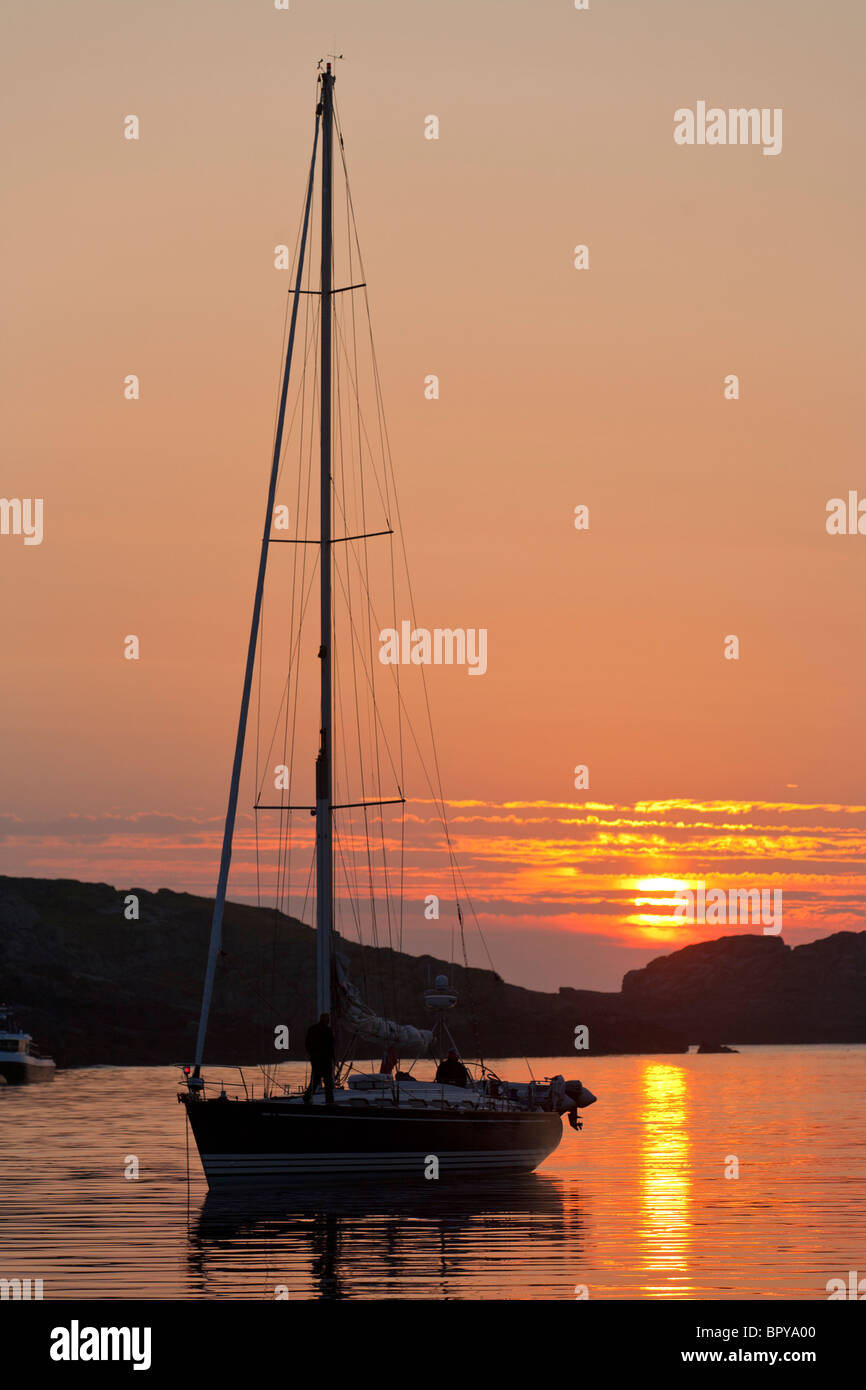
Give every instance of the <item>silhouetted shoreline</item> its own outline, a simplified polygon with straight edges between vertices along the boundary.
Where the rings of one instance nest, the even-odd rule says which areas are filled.
[[[460,993],[460,1004],[451,1022],[455,1039],[466,1056],[567,1055],[574,1051],[575,1027],[587,1025],[589,1046],[574,1057],[623,1053],[681,1053],[708,1037],[730,1044],[866,1042],[866,932],[844,932],[792,949],[776,936],[731,936],[683,948],[626,974],[620,994],[562,987],[556,995],[508,984],[492,971],[459,967],[428,955],[416,956],[342,941],[353,979],[372,1007],[401,1020],[427,1026],[421,996],[429,978],[445,972]],[[25,1026],[61,1066],[163,1064],[192,1055],[212,909],[211,899],[167,890],[117,889],[105,884],[0,876],[0,996],[15,1007]],[[275,910],[228,903],[225,916],[223,954],[218,973],[208,1052],[228,1063],[302,1058],[303,1033],[314,1008],[315,949],[313,929]],[[290,1048],[274,1053],[274,1029],[283,1024],[290,1029]],[[139,920],[125,919],[124,900],[132,892],[139,900]]]

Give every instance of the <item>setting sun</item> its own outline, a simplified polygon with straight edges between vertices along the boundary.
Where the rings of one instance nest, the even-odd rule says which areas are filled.
[[[628,886],[646,891],[653,891],[670,890],[677,891],[686,889],[690,886],[687,881],[671,878],[645,878],[630,881]]]

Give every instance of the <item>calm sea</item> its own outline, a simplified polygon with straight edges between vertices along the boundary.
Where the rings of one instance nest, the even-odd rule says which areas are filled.
[[[184,1110],[176,1101],[180,1073],[174,1068],[101,1068],[59,1072],[53,1084],[0,1090],[0,1278],[43,1278],[44,1298],[268,1299],[283,1287],[291,1298],[574,1299],[579,1285],[594,1299],[826,1299],[826,1281],[866,1269],[866,1047],[746,1048],[739,1055],[536,1059],[533,1074],[578,1076],[598,1095],[578,1135],[565,1125],[561,1146],[532,1178],[422,1181],[408,1189],[330,1188],[292,1199],[275,1209],[239,1210],[208,1196],[194,1144],[187,1145]],[[523,1059],[491,1063],[500,1075],[525,1079]],[[237,1069],[209,1067],[211,1079],[237,1080]],[[300,1063],[281,1067],[281,1080],[302,1079]],[[138,1160],[138,1180],[125,1176]]]

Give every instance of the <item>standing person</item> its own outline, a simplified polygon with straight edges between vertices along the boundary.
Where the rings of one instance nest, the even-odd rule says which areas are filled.
[[[452,1048],[448,1052],[447,1056],[438,1066],[435,1078],[437,1083],[448,1084],[465,1088],[469,1079],[468,1071],[460,1061],[456,1049]]]
[[[305,1040],[305,1048],[310,1059],[311,1071],[310,1083],[304,1095],[304,1105],[311,1105],[313,1097],[320,1081],[324,1084],[326,1103],[330,1105],[334,1103],[333,1079],[334,1073],[334,1036],[330,1024],[330,1015],[324,1011],[317,1022],[308,1028]]]

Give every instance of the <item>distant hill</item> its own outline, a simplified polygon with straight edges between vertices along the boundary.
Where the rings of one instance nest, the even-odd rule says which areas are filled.
[[[589,1027],[589,1056],[616,1053],[677,1053],[698,1042],[753,1043],[866,1042],[866,932],[844,932],[793,949],[774,936],[729,936],[681,949],[626,974],[621,994],[563,988],[554,995],[505,983],[492,971],[462,968],[436,958],[343,943],[353,979],[370,1006],[404,1022],[429,1027],[421,993],[436,974],[446,973],[461,997],[448,1026],[466,1056],[570,1055],[577,1024]],[[212,912],[211,899],[165,890],[117,889],[101,883],[0,877],[0,1000],[12,1005],[44,1051],[52,1053],[60,1065],[155,1064],[190,1060],[195,1039]],[[223,951],[217,977],[206,1055],[225,1064],[272,1060],[275,1025],[288,1025],[292,1047],[280,1057],[301,1057],[304,1032],[313,1015],[315,995],[315,934],[309,926],[273,910],[229,903],[225,911]],[[131,891],[140,899],[139,921],[124,919],[124,897]],[[575,1074],[585,1054],[575,1052]]]
[[[648,1020],[664,1021],[666,1025],[686,1031],[691,1042],[710,1037],[730,1043],[866,1043],[866,933],[841,932],[792,949],[778,936],[731,936],[689,946],[624,975],[621,999],[625,1007]]]
[[[43,1050],[52,1054],[61,1066],[177,1062],[192,1058],[213,907],[211,899],[165,890],[117,889],[104,884],[0,876],[0,1000],[11,1004]],[[504,983],[493,971],[463,968],[429,956],[416,957],[387,949],[365,949],[344,941],[353,980],[370,1006],[404,1022],[430,1027],[421,993],[438,973],[446,974],[461,996],[448,1027],[466,1056],[561,1055],[573,1052],[575,1026],[589,1025],[591,1053],[686,1051],[686,1035],[661,1021],[645,1022],[614,994],[566,991],[551,995]],[[273,1060],[275,1025],[288,1025],[292,1047],[279,1057],[303,1057],[303,1038],[315,1006],[315,933],[309,926],[273,910],[229,903],[225,912],[223,940],[208,1037],[207,1056],[228,1063]],[[123,908],[127,892],[139,898],[139,921],[126,921]]]

